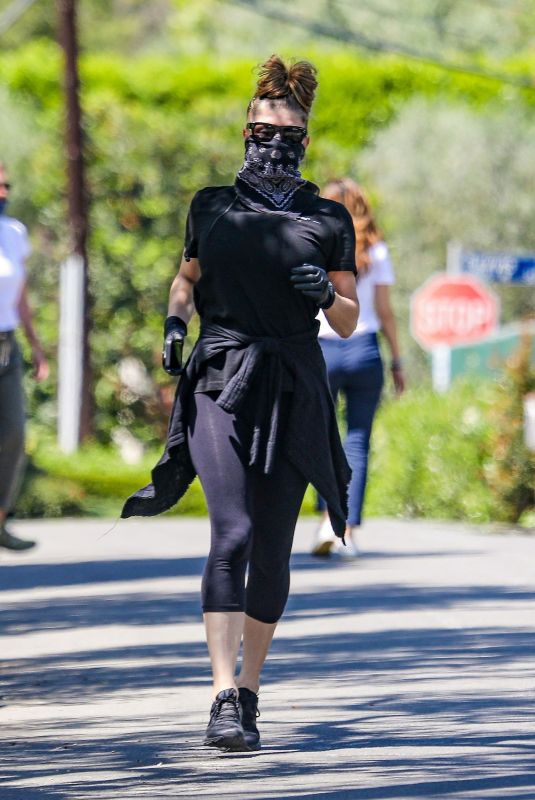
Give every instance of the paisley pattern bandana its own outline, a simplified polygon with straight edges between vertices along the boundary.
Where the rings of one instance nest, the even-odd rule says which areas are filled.
[[[237,188],[240,189],[240,182],[244,182],[253,191],[256,201],[267,210],[276,210],[283,211],[289,208],[295,193],[307,182],[300,174],[298,167],[304,156],[304,145],[282,142],[276,136],[270,143],[261,143],[252,136],[245,140],[245,158],[244,163],[237,175]]]

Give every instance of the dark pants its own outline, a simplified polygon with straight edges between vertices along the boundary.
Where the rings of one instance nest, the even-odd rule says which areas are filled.
[[[367,478],[369,447],[373,420],[379,402],[384,380],[383,369],[376,333],[355,335],[347,339],[319,338],[326,364],[330,387],[335,403],[340,392],[345,396],[346,409],[347,435],[343,446],[352,471],[352,477],[349,488],[349,509],[348,524],[352,526],[360,525]],[[318,498],[318,510],[325,510],[325,504],[322,498]]]
[[[211,525],[211,546],[202,581],[202,605],[204,611],[245,611],[248,616],[266,623],[276,623],[282,614],[287,600],[290,582],[289,561],[296,523],[307,484],[304,478],[280,452],[276,455],[273,473],[265,476],[257,467],[248,466],[249,449],[252,433],[251,424],[224,411],[216,404],[217,392],[194,394],[189,416],[188,435],[190,454],[206,495]],[[283,426],[288,407],[288,396],[283,399],[281,421]],[[245,575],[248,566],[248,579],[245,587]]]
[[[3,335],[0,344],[2,355],[7,355],[0,365],[0,509],[8,513],[13,507],[20,484],[24,462],[24,446],[25,412],[22,379],[22,364],[20,354],[14,338],[9,337],[9,350]]]

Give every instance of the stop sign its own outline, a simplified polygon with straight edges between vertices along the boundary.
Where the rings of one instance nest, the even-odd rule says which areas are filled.
[[[495,295],[478,279],[467,275],[449,275],[442,273],[433,276],[413,294],[411,301],[411,333],[424,349],[431,350],[438,345],[452,345],[477,341],[489,335],[497,325],[499,314],[499,302]]]

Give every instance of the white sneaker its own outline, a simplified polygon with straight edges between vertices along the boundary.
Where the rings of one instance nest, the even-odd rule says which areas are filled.
[[[317,529],[312,549],[310,554],[317,556],[327,556],[330,554],[331,550],[336,544],[337,538],[332,528],[329,518],[326,518]]]
[[[359,557],[359,551],[356,545],[353,540],[350,536],[346,536],[346,544],[345,546],[341,539],[339,539],[334,543],[334,547],[336,554],[343,558],[352,559]]]

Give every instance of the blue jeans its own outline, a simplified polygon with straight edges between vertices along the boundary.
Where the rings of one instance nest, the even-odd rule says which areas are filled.
[[[349,509],[348,524],[352,526],[360,525],[367,478],[369,448],[373,419],[378,406],[384,381],[383,367],[378,344],[377,333],[355,335],[348,339],[337,339],[319,338],[327,368],[327,372],[332,395],[336,403],[339,392],[345,394],[347,431],[344,447],[348,461],[352,470],[352,477],[349,488]],[[322,498],[318,498],[318,510],[324,511],[326,507]]]

